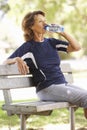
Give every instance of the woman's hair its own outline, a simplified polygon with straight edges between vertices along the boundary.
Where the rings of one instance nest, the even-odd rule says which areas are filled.
[[[44,17],[45,15],[45,13],[41,11],[35,11],[27,13],[23,19],[22,24],[22,28],[24,32],[24,37],[25,41],[29,41],[33,39],[34,39],[34,34],[31,28],[32,26],[33,25],[34,25],[35,20],[35,16],[39,14],[43,15]]]

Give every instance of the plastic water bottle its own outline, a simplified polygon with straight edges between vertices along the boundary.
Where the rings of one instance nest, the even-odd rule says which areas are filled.
[[[50,25],[45,25],[44,29],[48,31],[55,32],[64,32],[64,27],[61,25],[52,24]]]

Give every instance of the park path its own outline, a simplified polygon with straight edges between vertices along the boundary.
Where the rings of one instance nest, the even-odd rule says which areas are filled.
[[[70,125],[68,124],[59,124],[61,125],[57,124],[55,125],[53,124],[49,124],[45,126],[42,127],[44,128],[32,129],[34,128],[30,129],[26,129],[29,130],[70,130]],[[10,128],[6,127],[2,127],[4,128],[0,128],[0,130],[19,130],[19,127],[14,127]],[[77,128],[74,130],[87,130],[87,126],[86,128]]]

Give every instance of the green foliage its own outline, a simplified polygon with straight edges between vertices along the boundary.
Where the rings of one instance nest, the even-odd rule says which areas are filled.
[[[87,4],[86,0],[31,0],[12,0],[0,0],[1,4],[1,10],[10,10],[8,12],[4,11],[6,12],[8,17],[14,20],[17,25],[20,26],[21,24],[22,19],[27,12],[35,10],[43,10],[46,14],[48,24],[49,23],[53,23],[60,24],[64,25],[66,31],[72,34],[81,44],[83,48],[82,49],[82,53],[80,54],[81,56],[85,54],[86,56],[87,54],[87,49],[86,45],[87,37]],[[9,6],[9,9],[8,8]]]
[[[7,0],[2,1],[4,0],[0,0],[0,17],[4,17],[2,16],[7,13],[10,9],[9,5],[7,4]]]

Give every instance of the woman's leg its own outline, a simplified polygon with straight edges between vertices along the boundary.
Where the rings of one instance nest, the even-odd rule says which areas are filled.
[[[54,84],[42,90],[37,93],[38,97],[42,100],[55,101],[61,101],[61,102],[65,101],[75,105],[79,105],[77,106],[82,107],[84,108],[84,114],[87,119],[87,91],[83,89],[72,85],[66,84],[62,84],[58,85]]]
[[[81,107],[87,108],[87,91],[83,89],[76,87],[72,85],[66,84],[62,84],[58,85],[54,84],[38,92],[37,94],[41,100],[45,100],[58,101],[66,101],[72,104],[75,104]]]

